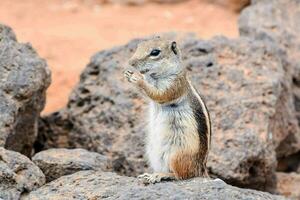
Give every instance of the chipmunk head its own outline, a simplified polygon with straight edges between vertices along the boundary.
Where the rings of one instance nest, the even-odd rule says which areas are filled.
[[[182,68],[181,61],[180,52],[175,41],[166,40],[156,36],[156,38],[149,40],[141,42],[138,46],[134,54],[129,61],[129,64],[146,76],[148,76],[154,79],[165,78],[171,75],[179,74],[183,70]]]

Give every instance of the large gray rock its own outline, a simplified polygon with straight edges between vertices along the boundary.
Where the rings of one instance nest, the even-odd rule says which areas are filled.
[[[19,153],[7,150],[0,146],[0,199],[9,200],[14,200],[19,199],[20,195],[23,193],[29,192],[36,189],[41,186],[45,183],[45,177],[41,170],[29,159],[23,155]]]
[[[66,149],[63,148],[59,149],[51,149],[37,153],[31,160],[42,170],[46,177],[47,182],[51,181],[60,177],[66,175],[72,174],[78,171],[87,170],[107,170],[109,166],[108,159],[104,156],[100,154],[92,152],[82,149]]]
[[[39,115],[44,106],[45,100],[45,92],[50,83],[50,72],[45,61],[41,59],[29,44],[22,44],[18,43],[14,34],[10,28],[0,24],[0,114],[0,146],[4,147],[8,149],[20,152],[25,155],[30,156],[32,152],[32,145],[36,139]]]
[[[281,119],[290,118],[289,113],[281,111],[287,109],[289,103],[285,100],[286,88],[290,87],[290,82],[285,80],[285,73],[279,55],[278,46],[267,41],[258,42],[250,39],[240,39],[232,40],[222,37],[218,37],[206,42],[189,36],[180,39],[184,63],[188,69],[193,83],[206,99],[208,107],[211,113],[213,127],[212,142],[212,149],[209,157],[208,166],[211,173],[234,185],[265,190],[271,190],[275,183],[273,179],[275,175],[276,161],[274,143],[279,143],[278,129],[288,136],[287,123]],[[126,45],[100,52],[95,55],[81,75],[79,83],[71,94],[67,108],[43,119],[43,124],[40,128],[40,133],[43,139],[41,147],[75,147],[84,148],[107,155],[113,159],[112,169],[122,174],[135,176],[147,170],[147,166],[143,158],[146,121],[144,115],[146,106],[139,94],[122,76],[124,66],[136,47],[139,40],[135,40]]]
[[[278,102],[284,101],[283,99],[284,89],[287,84],[285,81],[282,66],[277,57],[277,47],[268,42],[257,42],[245,39],[231,40],[224,38],[217,38],[209,42],[196,42],[185,45],[184,48],[188,57],[185,62],[187,67],[191,69],[192,79],[197,88],[206,98],[211,114],[213,126],[212,148],[208,161],[208,166],[211,172],[229,183],[239,186],[265,190],[271,190],[274,185],[274,170],[276,166],[275,154],[272,143],[277,139],[276,134],[276,128],[272,125],[279,122],[272,116],[279,115],[284,118],[286,113],[281,113],[279,109],[284,109],[287,105],[283,103],[277,108]],[[279,127],[283,129],[284,124],[279,123]]]
[[[276,148],[277,157],[282,158],[297,152],[300,150],[300,64],[299,60],[300,56],[300,39],[299,35],[300,31],[300,1],[290,0],[257,0],[251,2],[254,4],[243,10],[239,20],[239,26],[240,34],[257,40],[269,41],[276,44],[280,49],[281,53],[278,56],[282,63],[285,71],[285,78],[291,86],[285,88],[286,92],[284,98],[288,106],[280,112],[286,112],[286,118],[281,119],[277,115],[278,121],[281,120],[285,125],[285,130],[279,129],[275,132],[279,140],[274,140],[274,144]]]
[[[28,196],[24,196],[24,200],[31,200],[60,199],[62,200],[91,199],[95,200],[100,199],[154,199],[197,199],[210,200],[214,199],[227,200],[284,200],[284,197],[277,196],[262,192],[246,189],[241,189],[228,185],[220,179],[212,180],[197,178],[186,181],[171,182],[161,183],[153,185],[145,186],[138,184],[137,180],[129,177],[119,176],[113,173],[106,172],[86,171],[82,171],[68,176],[64,176],[47,184],[35,191],[30,193]]]

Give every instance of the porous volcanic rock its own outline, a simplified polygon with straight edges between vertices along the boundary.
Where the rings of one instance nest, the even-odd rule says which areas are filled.
[[[284,197],[272,195],[267,193],[246,189],[241,189],[228,185],[220,179],[212,180],[197,178],[185,181],[169,182],[146,186],[139,184],[135,178],[116,175],[115,173],[94,171],[82,171],[74,174],[62,177],[45,185],[37,190],[32,192],[23,198],[25,200],[30,200],[59,199],[63,200],[90,199],[96,200],[97,199],[156,199],[198,199],[209,200],[214,199],[235,200],[284,200]]]
[[[282,172],[296,172],[300,173],[300,152],[298,152],[298,153],[290,155],[286,157],[278,159],[277,171]]]
[[[45,183],[45,177],[41,170],[28,158],[20,153],[7,150],[0,146],[0,199],[11,200],[19,199],[21,194],[24,193],[29,192],[36,189],[41,186]]]
[[[48,116],[42,116],[44,117],[39,119],[39,125],[38,136],[34,144],[34,148],[36,152],[55,147],[59,147],[70,148],[71,146],[69,139],[69,132],[73,127],[73,126],[68,117],[68,115],[64,108],[61,111],[55,112]]]
[[[200,40],[190,36],[186,36],[180,39],[183,61],[189,72],[192,81],[195,86],[205,98],[210,111],[213,125],[212,148],[209,157],[208,166],[211,173],[234,185],[264,190],[270,190],[274,185],[276,162],[274,143],[279,140],[276,130],[280,128],[287,136],[286,122],[281,123],[281,119],[289,118],[289,112],[280,112],[290,106],[285,100],[286,88],[290,87],[290,82],[285,80],[285,73],[279,55],[279,47],[269,41],[255,41],[251,39],[243,38],[234,40],[223,37],[217,37],[209,41]],[[113,159],[112,169],[122,174],[135,176],[147,170],[147,166],[143,158],[144,152],[145,127],[147,123],[145,117],[146,105],[136,89],[125,80],[122,75],[127,61],[134,51],[139,40],[134,40],[126,45],[103,51],[95,54],[81,75],[80,81],[71,94],[68,105],[62,112],[58,112],[43,119],[46,126],[41,127],[45,147],[63,147],[59,141],[68,141],[62,143],[70,147],[77,147],[87,149],[107,155]],[[63,140],[56,131],[57,130],[63,133]]]
[[[51,181],[60,177],[66,175],[72,174],[78,171],[87,170],[107,170],[109,166],[108,159],[104,156],[100,154],[88,151],[84,149],[70,149],[59,148],[55,149],[51,149],[40,152],[36,154],[31,160],[42,170],[46,177],[47,182]]]
[[[284,131],[278,127],[274,133],[278,139],[273,141],[276,148],[277,157],[280,158],[285,157],[300,151],[300,65],[299,61],[300,53],[300,39],[299,35],[300,31],[300,1],[288,0],[258,0],[252,1],[252,5],[244,9],[239,19],[239,29],[242,36],[253,38],[255,40],[262,40],[271,42],[277,45],[280,49],[281,53],[278,55],[285,71],[285,78],[289,83],[290,87],[285,88],[284,102],[289,104],[280,112],[286,112],[285,117],[280,119],[280,116],[276,116],[278,122],[281,121],[285,125],[280,127],[284,128]],[[281,105],[283,102],[279,102]],[[283,108],[280,104],[279,106]]]
[[[30,156],[32,152],[32,147],[37,135],[38,121],[41,111],[44,107],[46,90],[50,83],[50,72],[45,61],[39,57],[30,44],[24,44],[18,43],[12,30],[8,27],[0,24],[0,114],[0,146],[19,152],[28,156]]]

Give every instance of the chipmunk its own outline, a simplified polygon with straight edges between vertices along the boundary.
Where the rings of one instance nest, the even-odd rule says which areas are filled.
[[[211,125],[209,113],[203,100],[192,85],[187,76],[187,72],[182,63],[181,54],[176,42],[171,40],[164,39],[158,37],[141,42],[138,46],[136,51],[128,63],[135,70],[125,70],[124,75],[127,79],[141,90],[144,95],[150,99],[149,106],[149,124],[146,142],[146,155],[150,165],[154,170],[153,174],[146,173],[137,177],[145,183],[156,183],[165,180],[175,180],[186,179],[198,176],[208,177],[206,165],[208,153],[210,147],[211,133]]]

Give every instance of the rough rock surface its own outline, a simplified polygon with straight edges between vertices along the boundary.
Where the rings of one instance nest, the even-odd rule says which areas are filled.
[[[278,160],[277,171],[282,172],[296,172],[300,173],[300,152],[296,153],[289,156],[285,157]]]
[[[60,148],[56,149],[51,149],[37,153],[31,160],[42,170],[46,177],[47,182],[51,181],[60,177],[66,175],[72,174],[78,171],[87,170],[104,170],[108,169],[109,164],[108,159],[104,156],[100,154],[92,152],[82,149],[67,149]]]
[[[251,2],[254,4],[242,11],[239,22],[240,35],[250,37],[256,40],[262,40],[274,43],[281,48],[281,52],[278,56],[282,63],[286,73],[285,78],[291,86],[286,88],[285,101],[290,105],[280,112],[286,112],[286,118],[281,119],[286,125],[288,132],[278,129],[276,134],[279,139],[274,143],[276,147],[277,157],[285,157],[300,150],[300,71],[300,65],[299,61],[300,53],[300,39],[299,35],[300,29],[300,1],[288,0],[257,0]]]
[[[250,200],[276,200],[285,199],[284,197],[272,195],[262,192],[246,189],[241,189],[228,185],[220,179],[212,180],[197,178],[186,181],[170,182],[146,186],[139,184],[135,178],[126,177],[107,172],[83,171],[71,175],[62,177],[52,182],[47,184],[35,191],[24,197],[25,200],[52,199],[69,199],[67,200],[76,199],[140,199],[198,199],[209,200],[214,199],[233,200],[237,199],[241,200],[245,199]]]
[[[45,183],[45,177],[41,170],[28,158],[23,155],[19,153],[7,150],[0,146],[0,199],[11,200],[19,199],[19,198],[22,193],[29,192],[36,189],[41,186]]]
[[[68,139],[69,132],[73,127],[73,126],[68,117],[68,116],[67,112],[63,109],[59,111],[54,113],[49,116],[43,116],[45,117],[39,119],[39,127],[38,134],[39,132],[37,139],[34,144],[34,148],[36,152],[55,147],[59,147],[70,148],[71,146],[69,143],[69,137]]]
[[[277,192],[278,192],[282,195],[289,197],[293,199],[298,200],[300,199],[300,188],[299,190],[300,182],[300,174],[294,173],[286,173],[278,172],[277,174],[276,172],[277,184]]]
[[[0,114],[0,146],[4,147],[8,149],[20,152],[30,157],[33,143],[36,140],[39,115],[44,106],[45,98],[45,92],[50,83],[50,72],[45,61],[41,59],[29,44],[22,44],[18,43],[14,34],[10,28],[0,24]]]
[[[284,73],[277,46],[267,41],[257,42],[250,39],[244,39],[230,40],[223,37],[217,37],[210,41],[204,41],[188,36],[180,40],[184,62],[189,71],[193,83],[206,99],[211,115],[213,124],[212,147],[208,164],[211,173],[234,185],[265,190],[272,186],[276,164],[275,152],[272,144],[279,139],[276,134],[277,129],[287,132],[285,122],[281,123],[281,119],[288,118],[290,113],[282,112],[289,105],[283,100],[289,82],[285,81]],[[134,40],[127,45],[100,52],[93,56],[89,64],[81,75],[80,82],[71,94],[67,108],[44,119],[46,126],[41,127],[45,147],[62,147],[60,141],[69,147],[77,147],[89,149],[113,157],[113,170],[122,174],[135,175],[146,171],[146,166],[143,156],[146,120],[144,119],[145,103],[133,86],[127,83],[122,75],[126,62],[135,49],[138,40]],[[63,131],[62,139],[60,135],[56,131]]]

